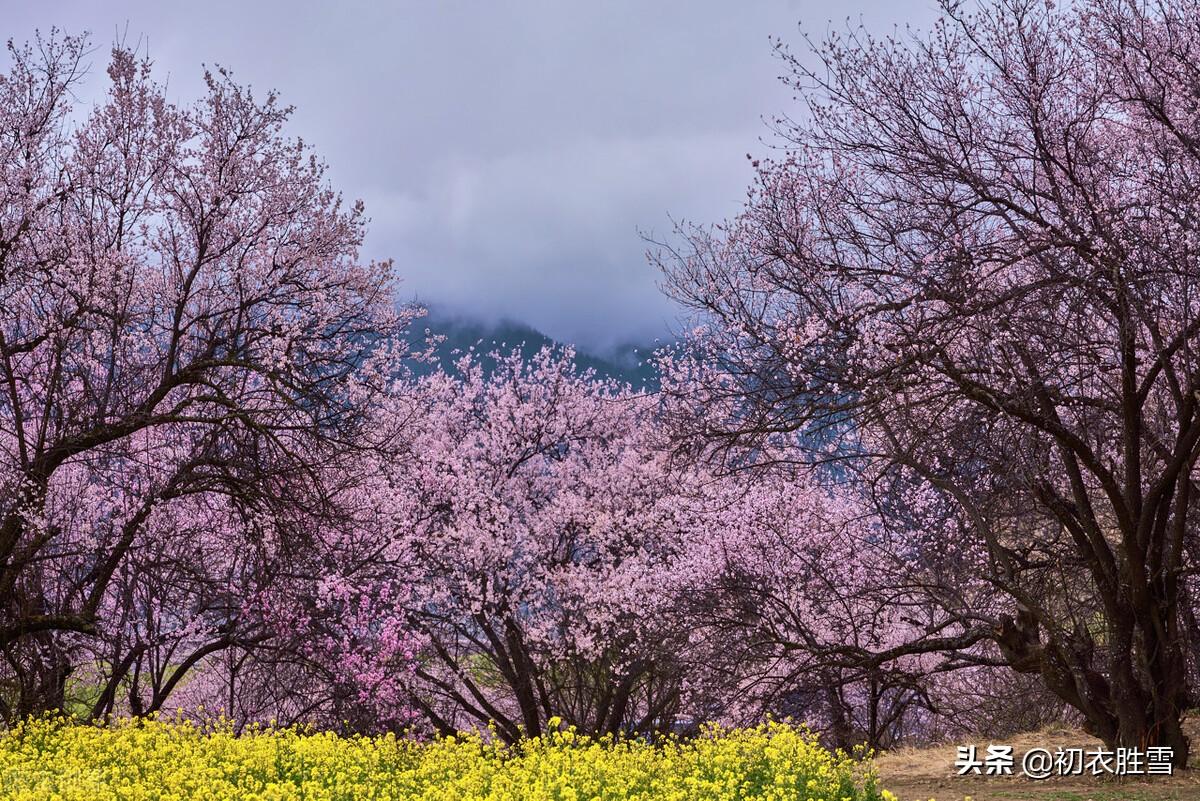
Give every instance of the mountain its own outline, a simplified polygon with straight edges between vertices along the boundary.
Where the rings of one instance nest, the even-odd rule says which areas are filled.
[[[432,307],[426,317],[414,321],[410,338],[415,347],[423,347],[425,329],[444,338],[434,354],[448,370],[456,358],[471,347],[486,353],[496,349],[507,351],[517,347],[527,359],[545,346],[560,347],[564,345],[525,323],[504,319],[493,323]],[[627,343],[604,355],[591,352],[576,346],[576,363],[582,369],[593,369],[599,376],[627,382],[636,388],[657,389],[658,379],[653,365],[645,362],[655,349],[654,345]],[[433,366],[419,365],[416,372],[423,373],[432,371]]]

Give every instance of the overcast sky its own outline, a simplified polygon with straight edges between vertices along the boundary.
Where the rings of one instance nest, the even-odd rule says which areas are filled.
[[[73,32],[90,31],[96,48],[87,90],[102,92],[106,51],[117,36],[146,45],[174,100],[191,100],[201,92],[202,63],[226,65],[239,82],[276,90],[297,109],[290,132],[310,142],[330,165],[332,180],[349,198],[363,198],[372,220],[364,257],[394,258],[404,279],[403,295],[492,319],[503,316],[522,320],[557,338],[595,349],[663,335],[676,315],[659,291],[639,233],[669,234],[672,217],[712,223],[737,213],[752,175],[744,154],[764,152],[765,117],[790,110],[792,101],[767,38],[773,35],[799,46],[799,27],[818,36],[853,19],[882,34],[907,23],[928,28],[935,0],[629,0],[624,2],[460,0],[319,3],[295,0],[224,2],[19,2],[0,0],[5,35],[20,41],[54,26]]]

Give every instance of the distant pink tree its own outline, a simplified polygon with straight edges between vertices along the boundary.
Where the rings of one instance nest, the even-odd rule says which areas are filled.
[[[726,666],[737,664],[738,686],[727,700],[742,710],[743,724],[770,714],[800,718],[825,734],[832,746],[848,749],[862,742],[873,748],[887,748],[912,731],[916,713],[930,710],[930,677],[958,667],[956,663],[907,653],[902,646],[934,618],[922,593],[878,579],[895,573],[893,555],[868,506],[849,493],[819,486],[808,473],[776,471],[730,474],[716,480],[704,537],[696,538],[689,553],[692,582],[688,614],[693,626],[721,645],[727,656]]]
[[[92,109],[80,108],[75,93],[87,47],[83,38],[56,35],[10,51],[12,66],[0,81],[0,681],[6,717],[63,705],[68,676],[82,670],[101,687],[94,711],[112,710],[119,692],[135,712],[159,707],[189,667],[220,649],[250,646],[262,635],[240,611],[246,594],[281,573],[319,527],[314,520],[339,518],[326,468],[357,443],[365,414],[403,368],[403,330],[413,313],[394,309],[391,264],[358,261],[365,221],[360,203],[347,206],[325,181],[324,168],[307,146],[283,135],[289,112],[271,93],[257,97],[222,70],[205,74],[207,92],[194,106],[175,106],[152,78],[150,64],[120,46],[111,51],[108,95]]]
[[[758,178],[742,215],[717,230],[690,230],[686,245],[661,256],[672,294],[700,312],[702,333],[674,385],[693,434],[735,450],[791,433],[805,461],[840,466],[830,474],[857,478],[875,499],[903,570],[879,572],[877,581],[920,585],[939,614],[902,647],[908,653],[971,654],[1034,675],[1083,717],[1089,730],[1110,744],[1171,746],[1181,766],[1190,747],[1179,720],[1194,700],[1189,664],[1199,643],[1188,580],[1197,571],[1197,460],[1200,456],[1200,289],[1197,262],[1200,25],[1193,3],[1090,0],[1059,9],[1035,0],[997,0],[969,13],[950,1],[928,37],[876,39],[857,30],[814,47],[816,66],[783,52],[805,106],[800,114],[777,122],[783,145],[775,158],[758,161]],[[719,424],[699,409],[728,411]]]
[[[674,472],[651,424],[653,399],[575,368],[572,353],[544,350],[527,362],[517,354],[463,355],[452,372],[437,372],[379,408],[377,432],[400,431],[400,437],[383,436],[375,462],[358,464],[370,479],[359,496],[360,525],[337,535],[338,586],[352,593],[387,587],[388,597],[371,596],[380,626],[336,661],[354,665],[363,688],[377,688],[380,677],[404,686],[413,711],[425,725],[442,732],[491,723],[505,740],[540,733],[554,715],[591,733],[669,729],[680,716],[687,623],[675,610],[679,583],[673,569],[703,522],[687,476]],[[349,643],[325,639],[319,659],[329,661]],[[402,659],[384,637],[404,643]],[[379,703],[375,689],[369,689],[365,703]]]

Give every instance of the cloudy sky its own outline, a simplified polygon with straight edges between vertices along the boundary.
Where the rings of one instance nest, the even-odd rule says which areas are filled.
[[[404,296],[491,319],[508,316],[532,324],[554,337],[595,349],[626,341],[645,341],[667,332],[677,313],[657,289],[639,232],[668,235],[672,217],[714,223],[737,212],[751,176],[745,153],[763,153],[770,136],[762,118],[794,108],[768,37],[800,45],[800,28],[817,36],[852,19],[881,34],[906,24],[927,27],[934,14],[934,0],[626,0],[421,0],[320,3],[296,0],[222,2],[19,2],[0,0],[5,35],[20,41],[54,25],[70,32],[90,31],[96,47],[87,91],[101,92],[106,50],[116,38],[145,45],[175,100],[189,100],[199,95],[203,63],[226,65],[240,82],[276,90],[297,109],[291,131],[311,143],[330,165],[332,181],[347,195],[364,199],[373,222],[364,257],[394,257],[404,278]]]

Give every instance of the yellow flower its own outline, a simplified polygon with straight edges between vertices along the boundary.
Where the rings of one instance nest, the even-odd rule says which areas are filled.
[[[800,797],[846,801],[898,801],[892,793],[876,789],[874,774],[866,763],[822,749],[808,731],[775,723],[748,729],[707,728],[695,741],[671,736],[656,744],[639,739],[590,738],[571,728],[557,732],[558,719],[544,737],[506,746],[472,731],[422,744],[390,735],[341,737],[308,729],[249,726],[237,737],[228,718],[195,725],[178,718],[168,720],[115,721],[106,727],[79,726],[56,718],[31,719],[0,735],[0,785],[14,798],[54,798],[71,801],[116,799],[256,799],[260,801],[340,801],[410,799],[481,801],[608,801],[614,799],[688,801],[692,799],[786,801]]]

